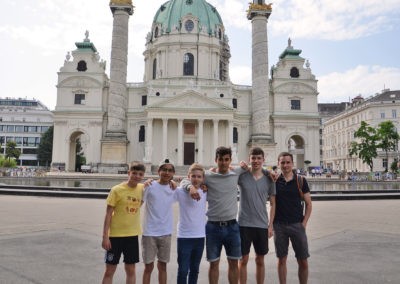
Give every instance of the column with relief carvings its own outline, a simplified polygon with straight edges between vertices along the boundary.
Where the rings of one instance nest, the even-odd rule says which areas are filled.
[[[247,18],[252,22],[252,103],[252,129],[251,140],[256,143],[267,143],[271,142],[271,138],[269,100],[269,80],[268,57],[267,23],[272,10],[271,4],[265,4],[265,0],[257,0],[250,4],[248,11]]]
[[[199,119],[198,122],[198,133],[197,144],[198,142],[197,148],[198,150],[197,155],[197,159],[198,163],[202,164],[203,162],[203,141],[203,135],[204,123],[204,119]]]
[[[126,120],[126,108],[128,104],[127,91],[127,69],[128,47],[128,28],[129,18],[133,13],[134,8],[131,0],[111,0],[109,5],[113,16],[112,46],[111,53],[109,89],[107,111],[107,122],[105,134],[102,140],[102,152],[101,161],[103,165],[101,172],[112,172],[121,171],[121,169],[127,162],[127,144],[129,143],[127,139]]]
[[[123,1],[111,0],[110,6],[113,16],[112,47],[111,52],[110,75],[110,82],[108,104],[107,114],[108,116],[108,120],[106,132],[106,136],[119,137],[126,137],[126,117],[127,95],[127,89],[126,85],[127,77],[128,40],[128,30],[129,16],[133,14],[133,7],[131,1]]]
[[[177,160],[176,164],[179,166],[182,166],[183,164],[183,153],[184,149],[183,144],[183,119],[178,119],[178,145]]]

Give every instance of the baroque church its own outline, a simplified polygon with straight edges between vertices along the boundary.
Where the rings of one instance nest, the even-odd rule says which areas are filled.
[[[78,138],[87,162],[95,172],[114,173],[125,171],[127,162],[136,161],[145,162],[149,174],[164,157],[172,160],[179,170],[197,161],[207,167],[215,163],[215,149],[219,146],[232,147],[234,163],[247,159],[249,148],[256,146],[263,148],[266,154],[266,166],[276,165],[277,155],[283,151],[290,151],[294,156],[296,167],[303,168],[306,160],[311,161],[311,165],[320,165],[319,129],[320,125],[317,102],[317,82],[308,62],[300,56],[301,50],[293,48],[290,38],[286,48],[280,55],[277,63],[270,68],[268,62],[267,22],[273,8],[263,0],[255,0],[248,5],[247,16],[252,32],[252,78],[252,87],[232,83],[229,75],[230,47],[221,16],[215,8],[204,0],[168,0],[155,13],[151,29],[147,35],[144,51],[145,70],[143,83],[127,83],[129,68],[127,60],[129,34],[135,30],[128,31],[129,18],[134,16],[134,7],[131,0],[111,0],[109,5],[113,19],[112,44],[109,77],[106,73],[106,64],[100,57],[87,32],[84,41],[76,43],[76,49],[67,55],[63,65],[58,73],[57,92],[57,102],[54,113],[53,167],[75,172],[76,146]]]

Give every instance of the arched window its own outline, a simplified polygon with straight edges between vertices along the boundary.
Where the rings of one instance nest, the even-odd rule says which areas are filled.
[[[157,67],[157,59],[154,59],[153,62],[152,79],[156,79]]]
[[[186,76],[193,76],[194,74],[194,58],[193,54],[189,53],[187,53],[184,55],[183,66],[183,75]]]
[[[159,35],[159,29],[157,26],[154,31],[154,38],[157,38]]]
[[[79,61],[77,66],[77,70],[83,72],[87,70],[87,65],[85,61],[81,60],[82,61]]]

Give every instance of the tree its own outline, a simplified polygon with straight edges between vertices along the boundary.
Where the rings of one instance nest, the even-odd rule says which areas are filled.
[[[52,125],[44,134],[43,132],[38,149],[38,158],[39,162],[43,165],[44,164],[47,168],[51,163],[52,159],[53,139],[54,128]]]
[[[11,158],[18,159],[21,154],[21,150],[16,147],[16,142],[12,141],[8,141],[6,145],[6,154],[5,156],[10,162]]]
[[[399,139],[399,135],[396,128],[393,123],[392,121],[384,121],[378,125],[377,132],[376,130],[378,141],[377,148],[378,148],[385,152],[386,160],[387,161],[385,170],[387,173],[388,169],[389,157],[389,152],[392,151],[396,151],[397,145]]]
[[[353,141],[350,146],[349,153],[351,156],[356,155],[365,163],[370,167],[370,171],[373,172],[373,159],[377,157],[377,145],[378,137],[376,129],[372,127],[363,120],[360,127],[354,134],[354,138],[358,138],[359,142]]]

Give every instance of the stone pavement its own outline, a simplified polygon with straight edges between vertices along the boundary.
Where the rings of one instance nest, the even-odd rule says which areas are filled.
[[[103,251],[101,247],[101,235],[105,204],[104,200],[96,199],[36,197],[28,196],[10,196],[2,195],[0,199],[0,284],[49,283],[100,283],[104,267],[103,260]],[[396,200],[367,200],[363,201],[314,201],[313,206],[313,213],[307,229],[310,246],[310,283],[400,283],[400,202]],[[270,252],[266,258],[267,274],[265,283],[278,283],[274,247],[270,240]],[[175,283],[177,266],[175,238],[173,238],[171,261],[168,266],[168,283]],[[297,283],[297,265],[292,252],[288,262],[288,283]],[[199,283],[207,283],[208,262],[202,260]],[[220,283],[227,283],[227,264],[224,256],[220,269]],[[114,283],[124,283],[123,265],[119,265]],[[249,262],[249,284],[254,283],[254,255]],[[137,266],[137,283],[141,283],[143,266],[140,262]],[[156,283],[157,275],[156,269],[152,276],[152,283]]]

